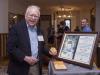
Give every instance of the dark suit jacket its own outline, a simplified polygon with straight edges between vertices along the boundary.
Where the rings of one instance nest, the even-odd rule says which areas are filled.
[[[31,56],[31,53],[30,40],[27,27],[25,20],[21,21],[20,23],[18,23],[12,27],[10,31],[8,36],[7,49],[10,60],[9,59],[8,71],[7,71],[9,75],[28,75],[30,65],[24,61],[24,57],[27,56]],[[48,54],[48,51],[49,49],[44,48],[44,41],[38,41],[38,49],[39,63],[39,71],[40,75],[41,75],[42,71],[40,70],[42,70],[41,65],[41,59],[42,53],[44,53]],[[41,29],[37,28],[37,32],[38,36],[40,35],[44,36],[43,35],[40,30]]]

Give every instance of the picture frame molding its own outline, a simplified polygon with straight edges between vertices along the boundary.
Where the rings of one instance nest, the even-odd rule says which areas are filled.
[[[76,64],[76,65],[82,66],[82,67],[85,67],[90,69],[92,69],[92,66],[93,66],[93,60],[94,60],[95,52],[96,51],[96,47],[97,47],[97,39],[98,39],[98,33],[97,32],[87,32],[87,33],[82,32],[82,33],[78,33],[78,32],[68,32],[64,34],[63,39],[62,39],[62,42],[60,46],[59,51],[57,57],[59,59],[72,64]],[[65,55],[66,58],[63,57],[62,58],[60,53],[61,53],[62,47],[64,44],[63,44],[65,39],[65,35],[69,36],[68,35],[72,35],[72,36],[75,35],[75,36],[78,35],[78,36],[81,36],[81,35],[87,36],[88,35],[88,36],[94,35],[95,38],[94,38],[94,42],[93,45],[92,45],[93,47],[92,47],[92,51],[90,55],[91,55],[90,58],[89,58],[90,62],[88,64],[80,61],[76,61],[76,60],[74,60],[75,54],[76,53],[76,49],[77,49],[77,44],[75,48],[75,52],[74,52],[73,56],[70,55],[71,54],[71,52],[69,52],[69,55],[70,57],[68,57],[68,54]],[[70,44],[69,44],[69,48],[70,48]],[[67,50],[68,50],[68,47],[67,47]],[[79,43],[79,41],[77,43]],[[80,38],[78,40],[79,40]],[[68,46],[68,45],[67,45]],[[68,52],[67,52],[68,53]],[[67,56],[67,57],[66,56]]]

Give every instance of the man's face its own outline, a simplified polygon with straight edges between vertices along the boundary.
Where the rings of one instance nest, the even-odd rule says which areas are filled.
[[[87,21],[88,20],[85,19],[81,20],[81,25],[83,28],[86,24],[87,26]]]
[[[40,16],[38,11],[34,9],[30,9],[25,15],[25,18],[28,25],[32,26],[36,25],[38,21]]]

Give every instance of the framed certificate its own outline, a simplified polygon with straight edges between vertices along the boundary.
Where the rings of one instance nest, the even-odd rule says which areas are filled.
[[[58,54],[58,58],[59,58],[66,61],[79,65],[84,66],[90,68],[92,68],[93,61],[93,57],[96,45],[97,45],[97,33],[96,32],[90,33],[78,33],[74,32],[76,33],[66,33],[64,34],[60,49]]]

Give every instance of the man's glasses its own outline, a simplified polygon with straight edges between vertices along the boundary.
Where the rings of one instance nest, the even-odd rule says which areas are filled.
[[[34,18],[33,17],[36,19],[39,19],[39,16],[33,15],[29,15],[30,18]]]

